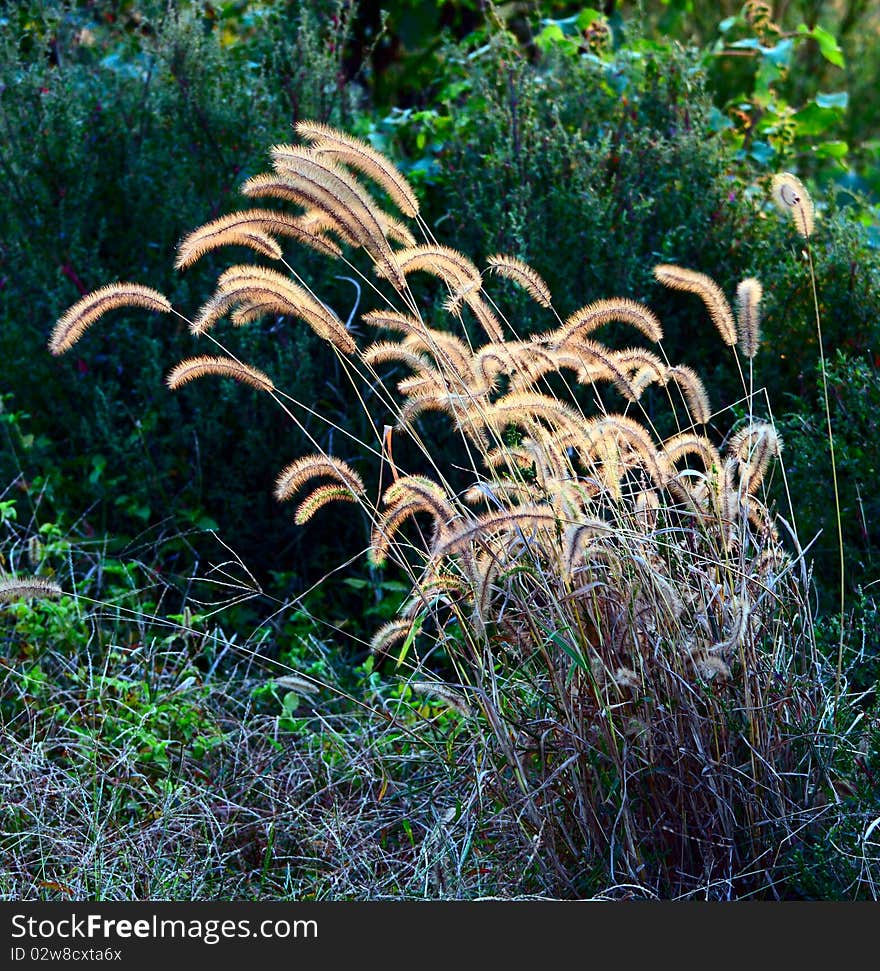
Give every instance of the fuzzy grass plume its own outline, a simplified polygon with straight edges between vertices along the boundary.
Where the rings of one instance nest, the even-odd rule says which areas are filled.
[[[484,732],[483,763],[494,779],[496,798],[516,812],[525,841],[554,893],[577,894],[598,866],[611,882],[632,881],[655,892],[729,895],[767,881],[781,848],[809,815],[818,772],[803,728],[822,706],[796,572],[764,488],[782,446],[773,426],[749,417],[723,447],[712,437],[710,396],[694,370],[665,360],[660,320],[642,303],[614,296],[578,308],[558,308],[539,272],[511,255],[496,254],[483,272],[469,257],[435,240],[416,217],[418,200],[402,174],[370,145],[323,125],[301,122],[296,131],[308,144],[274,146],[270,171],[249,178],[241,191],[295,208],[273,222],[253,208],[196,230],[181,243],[180,265],[241,232],[284,237],[342,260],[375,299],[357,327],[346,327],[295,272],[240,264],[221,274],[215,294],[198,310],[190,330],[224,347],[224,317],[237,328],[280,314],[314,329],[368,413],[377,440],[354,445],[348,459],[318,451],[288,463],[275,484],[276,499],[288,502],[311,480],[322,480],[299,502],[294,519],[303,525],[333,506],[337,514],[367,516],[371,568],[395,569],[412,587],[400,614],[378,629],[369,647],[377,658],[396,655],[398,669]],[[751,358],[758,343],[758,281],[743,281],[735,317],[724,292],[707,274],[663,264],[654,273],[665,286],[699,296],[722,342]],[[268,377],[230,357],[184,360],[172,373],[173,388],[203,374],[224,373],[264,391],[274,388]],[[527,340],[505,310],[502,281],[517,283],[547,323]],[[655,347],[612,347],[596,334],[610,322],[624,322]],[[804,197],[787,180],[777,192],[806,229]],[[391,458],[391,431],[408,442],[405,467]],[[440,430],[460,451],[452,462],[433,447]],[[668,403],[671,432],[659,433],[651,410]],[[438,652],[448,660],[443,682],[425,675]],[[397,210],[388,213],[360,177],[368,179]],[[296,405],[271,396],[295,422]],[[91,305],[71,312],[69,331]],[[364,482],[382,483],[372,498]]]

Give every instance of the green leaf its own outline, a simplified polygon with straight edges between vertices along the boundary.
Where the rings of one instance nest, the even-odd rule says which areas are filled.
[[[715,106],[711,106],[709,113],[708,122],[711,132],[718,132],[731,129],[734,127],[732,120]]]
[[[826,158],[841,159],[847,155],[849,148],[847,141],[826,141],[814,147],[815,154],[820,157]]]
[[[555,23],[551,23],[542,30],[535,39],[536,46],[542,51],[548,51],[564,42],[567,39],[561,27]]]
[[[760,42],[757,38],[748,38],[731,43],[728,47],[735,49],[742,49],[761,50],[762,46]]]
[[[592,8],[586,8],[580,12],[575,19],[576,26],[582,30],[588,27],[598,20],[605,21],[605,16],[599,11]]]
[[[776,153],[773,147],[764,141],[754,141],[751,146],[748,153],[749,157],[762,164],[766,165],[776,158]]]
[[[762,57],[778,67],[783,66],[788,66],[791,61],[791,56],[793,51],[794,43],[792,39],[788,38],[781,41],[773,47],[769,48],[762,48]]]
[[[396,667],[399,667],[404,661],[416,638],[420,632],[425,619],[424,615],[420,615],[415,621],[407,636],[404,641],[397,658]]]
[[[576,652],[572,647],[558,631],[552,631],[548,637],[548,641],[553,643],[560,647],[567,656],[571,658],[575,665],[583,670],[589,670],[587,663],[580,653]]]
[[[811,30],[801,23],[797,29],[799,34],[811,37],[817,42],[822,56],[831,63],[839,67],[845,67],[844,55],[835,37],[822,27],[816,26]]]
[[[371,587],[370,582],[364,579],[358,578],[344,578],[343,583],[353,589],[358,590],[363,590]]]
[[[101,478],[107,463],[107,459],[102,455],[98,454],[92,456],[92,470],[89,475],[89,483],[93,485],[97,484]]]
[[[812,136],[824,134],[840,120],[840,115],[837,109],[820,107],[816,102],[812,102],[793,115],[799,135]]]
[[[818,93],[814,99],[816,104],[821,108],[838,109],[845,110],[848,106],[849,94],[845,92],[827,93]]]

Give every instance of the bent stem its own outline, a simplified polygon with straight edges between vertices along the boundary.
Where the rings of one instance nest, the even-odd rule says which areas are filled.
[[[838,542],[840,582],[839,595],[839,634],[833,709],[835,721],[839,703],[842,675],[844,644],[845,604],[845,559],[841,512],[834,440],[831,417],[826,362],[824,351],[815,272],[809,240],[807,240],[806,247],[811,283],[817,332],[824,406],[831,464]]]

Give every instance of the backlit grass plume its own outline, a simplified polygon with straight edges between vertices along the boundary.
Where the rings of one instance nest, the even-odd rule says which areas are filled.
[[[123,307],[137,307],[165,313],[171,312],[171,304],[164,295],[153,289],[137,283],[114,283],[102,287],[86,295],[64,313],[55,326],[49,341],[49,348],[52,354],[59,355],[67,351],[85,332],[91,325],[111,310]]]
[[[42,577],[20,575],[0,577],[0,603],[13,603],[19,600],[32,600],[55,599],[62,596],[63,592],[60,586],[55,582]]]
[[[814,212],[812,200],[808,192],[799,179],[791,173],[785,172],[774,175],[771,184],[771,195],[778,208],[790,215],[798,232],[805,238],[811,237],[814,230]]]
[[[432,237],[418,216],[418,199],[402,174],[369,145],[323,125],[301,122],[296,131],[307,144],[272,147],[271,170],[247,179],[243,194],[273,200],[285,208],[243,210],[197,228],[180,243],[177,266],[185,267],[216,246],[242,243],[274,263],[232,265],[190,323],[192,334],[219,346],[264,317],[311,329],[325,341],[328,360],[349,380],[377,438],[350,446],[345,458],[320,451],[293,460],[279,473],[274,492],[281,503],[297,498],[296,523],[328,515],[366,516],[371,569],[394,569],[412,588],[398,616],[378,629],[370,646],[377,657],[395,656],[399,667],[420,672],[428,657],[442,652],[448,684],[422,678],[439,698],[469,699],[450,709],[479,711],[497,797],[512,807],[553,891],[575,894],[586,874],[603,860],[610,878],[677,893],[764,880],[816,780],[801,737],[809,713],[820,709],[797,636],[802,596],[764,488],[782,448],[773,425],[749,418],[722,444],[707,390],[694,369],[666,361],[661,323],[647,305],[613,295],[578,308],[559,308],[539,272],[514,255],[495,254],[484,267]],[[667,287],[697,295],[722,342],[752,359],[758,344],[760,284],[750,279],[739,286],[736,318],[722,289],[702,271],[664,264],[654,274]],[[297,243],[343,262],[374,301],[355,326],[345,322],[295,271]],[[227,353],[184,360],[168,376],[173,389],[206,375],[225,375],[268,393],[295,422],[297,410],[267,376]],[[167,311],[167,300],[151,291],[107,289],[81,301],[63,317],[49,347],[56,353],[69,347],[89,320],[126,299]],[[530,298],[546,326],[526,339],[521,322],[504,311],[511,282]],[[608,325],[624,323],[640,343],[618,347],[601,338]],[[804,201],[786,181],[778,195],[800,213]],[[454,461],[432,445],[441,435],[459,446]],[[405,464],[392,459],[390,442],[405,439]]]

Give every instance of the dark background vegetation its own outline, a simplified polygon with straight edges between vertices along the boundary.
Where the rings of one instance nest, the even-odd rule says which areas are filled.
[[[547,279],[562,313],[605,295],[646,300],[664,322],[667,354],[703,373],[716,407],[740,408],[738,382],[698,306],[654,283],[652,265],[671,261],[711,274],[729,295],[745,276],[758,276],[765,289],[764,341],[754,367],[786,442],[784,458],[801,543],[811,543],[816,613],[829,645],[835,644],[836,538],[809,275],[794,228],[767,205],[769,176],[788,168],[808,183],[820,215],[813,245],[837,444],[847,558],[848,636],[859,661],[854,679],[867,691],[876,677],[876,581],[880,542],[877,493],[880,338],[880,15],[864,0],[788,2],[778,30],[734,2],[597,3],[597,10],[552,0],[491,5],[471,0],[196,2],[25,2],[0,4],[0,339],[3,444],[0,453],[0,509],[11,547],[5,566],[22,565],[27,535],[41,538],[33,568],[60,571],[74,548],[89,548],[88,590],[97,598],[118,592],[169,584],[150,606],[157,616],[184,610],[194,565],[218,558],[218,533],[237,558],[235,582],[264,592],[230,606],[221,619],[227,630],[257,631],[277,604],[289,605],[266,650],[290,659],[315,613],[346,665],[361,663],[370,630],[397,606],[396,581],[355,564],[343,582],[289,604],[367,543],[362,525],[324,516],[300,530],[270,496],[274,475],[306,445],[284,416],[237,384],[195,385],[172,396],[162,377],[194,342],[176,318],[120,313],[92,329],[70,354],[55,360],[44,348],[55,319],[82,294],[107,281],[133,279],[160,289],[185,313],[199,306],[231,254],[213,253],[183,274],[173,271],[175,243],[190,229],[241,204],[238,184],[264,167],[268,146],[289,139],[299,118],[329,122],[368,139],[392,157],[415,185],[436,235],[480,263],[493,252],[510,252],[530,262]],[[295,398],[364,436],[331,361],[310,331],[266,325],[236,334],[236,347]],[[223,734],[196,702],[157,719],[155,738],[176,738],[189,757],[201,759]],[[326,262],[302,252],[297,267],[344,319],[355,301],[354,289]],[[35,618],[22,615],[25,632],[9,639],[11,656],[32,657],[46,630],[26,631]],[[824,871],[818,885],[797,892],[820,895],[847,877]],[[32,685],[6,707],[11,719],[38,690]],[[337,437],[336,453],[356,464],[364,457]],[[329,447],[327,424],[305,419],[308,430]],[[525,334],[537,323],[523,301],[517,323]],[[213,662],[198,652],[193,676],[203,676]],[[126,676],[133,685],[150,679],[136,663]],[[74,619],[62,615],[52,637],[63,638]],[[85,704],[71,681],[71,705]],[[142,813],[140,790],[129,812]],[[192,739],[209,739],[194,756]]]

